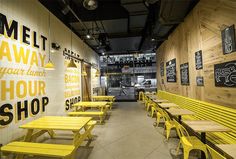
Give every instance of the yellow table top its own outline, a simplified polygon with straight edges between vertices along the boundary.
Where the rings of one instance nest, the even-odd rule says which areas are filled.
[[[187,120],[183,121],[183,122],[195,131],[198,132],[227,132],[231,131],[230,129],[220,124],[213,121],[207,120]]]
[[[232,157],[236,159],[236,150],[235,152],[236,148],[236,144],[217,144],[216,146],[218,147],[226,153]]]
[[[104,98],[110,98],[108,99],[113,98],[115,98],[115,96],[93,96],[91,97],[95,99],[99,98],[97,99]]]
[[[166,108],[179,107],[179,106],[174,103],[159,103],[158,105],[161,107],[165,109]]]
[[[184,115],[194,115],[195,113],[189,110],[185,109],[169,108],[171,109],[166,109],[167,113],[168,112],[174,116],[178,116],[181,115],[179,116]]]
[[[154,102],[159,103],[165,103],[170,102],[168,100],[160,99],[157,99],[153,100]]]
[[[46,116],[32,121],[28,123],[21,126],[20,127],[20,128],[27,129],[33,129],[50,130],[63,130],[74,131],[78,131],[84,127],[92,118],[90,117],[74,117],[56,116]]]
[[[79,106],[82,107],[104,107],[109,103],[107,102],[79,102],[77,103],[76,103],[72,106],[79,107]]]

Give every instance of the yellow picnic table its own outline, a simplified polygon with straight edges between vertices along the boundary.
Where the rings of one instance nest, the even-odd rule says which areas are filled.
[[[8,144],[2,147],[1,150],[4,154],[4,155],[8,155],[9,153],[13,153],[17,154],[16,159],[23,159],[25,154],[26,155],[46,156],[51,157],[59,157],[65,159],[70,159],[74,158],[74,154],[83,141],[87,138],[92,139],[91,132],[96,122],[92,121],[90,117],[74,117],[52,116],[45,116],[20,126],[20,128],[28,130],[25,136],[23,141],[15,141]],[[73,140],[73,144],[71,145],[54,144],[42,143],[37,143],[35,142],[37,138],[47,132],[51,137],[55,137],[54,130],[68,131],[72,131],[74,135]],[[82,128],[84,131],[81,132]]]
[[[109,105],[108,102],[80,102],[76,103],[72,106],[76,108],[76,110],[81,107],[84,112],[85,108],[98,108],[102,111],[104,111],[102,112],[106,111],[106,106]]]
[[[115,96],[92,96],[92,100],[95,101],[108,101],[108,103],[110,107],[110,109],[112,109],[113,103],[115,100]]]
[[[77,148],[87,136],[90,138],[92,137],[90,132],[91,130],[92,129],[88,126],[88,122],[93,118],[89,117],[73,117],[55,116],[45,116],[30,122],[21,126],[20,127],[20,128],[27,129],[27,133],[24,139],[25,142],[35,141],[39,136],[47,132],[48,132],[51,137],[55,137],[54,129],[55,130],[72,131],[74,134],[73,145]],[[80,134],[80,130],[84,128],[85,129],[85,133],[84,134]],[[34,130],[35,132],[36,130],[40,130],[38,132],[34,134]]]
[[[114,102],[115,98],[115,96],[92,96],[92,99],[95,101],[107,101]]]

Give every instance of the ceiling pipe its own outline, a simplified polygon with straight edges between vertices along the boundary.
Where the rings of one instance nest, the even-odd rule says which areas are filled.
[[[73,10],[65,1],[66,0],[62,0],[63,4],[64,2],[65,8],[62,10],[69,10],[73,15],[79,22],[83,27],[86,31],[88,34],[89,30],[87,27],[77,15]],[[95,36],[92,36],[92,39],[96,41],[98,45],[100,43],[93,37]]]

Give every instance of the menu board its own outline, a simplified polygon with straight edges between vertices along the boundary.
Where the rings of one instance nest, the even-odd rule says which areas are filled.
[[[220,87],[236,87],[236,61],[229,61],[231,62],[227,62],[219,64],[214,65],[214,72],[215,82],[215,86]]]
[[[195,52],[195,66],[197,70],[204,68],[203,67],[202,53],[202,50],[198,50],[200,51]]]
[[[232,26],[228,27],[221,31],[222,41],[222,46],[223,52],[224,54],[228,54],[233,52],[236,51],[235,36],[235,29],[233,24]]]
[[[204,86],[204,80],[202,76],[197,76],[196,79],[197,86]]]
[[[160,75],[163,76],[164,76],[164,62],[161,62],[160,67]]]
[[[180,65],[180,69],[181,83],[183,85],[189,85],[189,63],[185,63]]]
[[[173,59],[167,62],[166,63],[166,72],[167,82],[176,82],[176,59]]]

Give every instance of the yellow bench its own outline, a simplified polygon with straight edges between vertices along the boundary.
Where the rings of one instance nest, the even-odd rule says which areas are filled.
[[[91,112],[85,111],[87,112],[69,112],[68,115],[71,116],[97,116],[100,118],[100,122],[101,124],[104,120],[105,116],[106,113],[104,112],[98,111],[100,112]]]
[[[23,142],[12,142],[0,148],[3,154],[12,153],[20,155],[31,155],[40,156],[55,157],[65,159],[72,159],[73,153],[73,152],[75,149],[76,148],[72,145],[68,145],[50,144],[39,143]],[[23,156],[19,157],[17,158],[23,158]]]
[[[167,92],[163,91],[158,91],[158,96],[161,98],[166,99],[178,105],[183,108],[185,108],[192,111],[196,113],[196,115],[192,116],[187,116],[182,119],[195,119],[210,120],[214,121],[231,129],[232,130],[231,132],[219,133],[220,132],[212,133],[207,133],[207,139],[213,143],[216,144],[235,144],[236,142],[236,110],[226,107],[201,101],[182,96]]]

